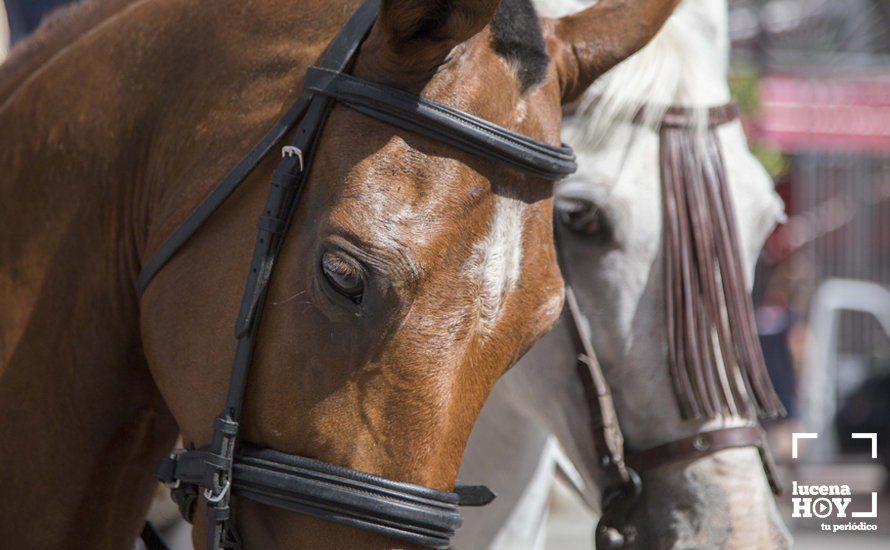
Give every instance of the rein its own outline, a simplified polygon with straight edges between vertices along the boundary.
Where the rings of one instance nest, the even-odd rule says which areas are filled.
[[[608,382],[594,352],[587,323],[574,292],[568,267],[561,258],[560,265],[565,284],[566,304],[563,315],[568,324],[577,356],[576,371],[582,383],[588,405],[592,436],[600,467],[606,480],[601,499],[602,514],[595,533],[596,549],[615,550],[634,543],[636,533],[629,524],[630,514],[641,496],[643,488],[641,474],[678,462],[695,461],[727,449],[753,447],[757,450],[771,489],[775,495],[781,494],[781,485],[762,429],[757,425],[723,428],[700,433],[641,451],[627,450]],[[708,109],[708,145],[716,177],[703,180],[722,201],[711,222],[720,226],[723,238],[711,244],[726,248],[719,256],[725,261],[719,265],[720,273],[729,273],[727,266],[730,261],[736,278],[728,283],[732,291],[725,300],[736,302],[736,310],[751,307],[744,287],[734,217],[726,183],[725,169],[714,129],[737,119],[738,109],[734,103]],[[661,178],[663,186],[669,185],[680,195],[684,187],[694,185],[677,156],[680,150],[693,157],[694,151],[677,147],[678,136],[686,137],[685,146],[694,147],[695,117],[692,109],[674,106],[665,112],[661,125]],[[666,263],[683,256],[684,275],[692,272],[694,262],[698,262],[702,279],[715,264],[692,254],[682,255],[676,234],[669,235],[666,223],[665,250]],[[678,363],[677,346],[671,342],[671,373],[675,383],[675,392],[685,417],[692,399],[678,390],[677,378],[683,375],[684,363]],[[668,307],[669,339],[680,338],[678,323]],[[697,411],[696,417],[717,417],[723,409],[717,408]],[[746,351],[762,358],[758,343],[748,339]],[[557,223],[554,231],[559,257],[563,258],[559,235],[564,229]],[[677,277],[669,278],[666,294],[675,295]],[[672,199],[664,193],[665,209],[670,209]],[[643,124],[642,112],[638,112],[632,122]],[[769,381],[757,381],[771,392]],[[706,230],[700,225],[696,225],[697,232]],[[703,329],[705,325],[697,325],[695,330]],[[734,322],[745,321],[736,316]]]
[[[235,329],[237,344],[224,410],[214,419],[213,439],[206,447],[180,449],[162,461],[154,475],[170,487],[184,518],[190,522],[199,496],[206,501],[207,550],[242,547],[233,519],[232,496],[249,500],[433,548],[447,548],[462,520],[458,506],[483,506],[496,497],[486,486],[456,487],[452,493],[390,480],[341,466],[271,450],[252,447],[240,440],[240,426],[248,376],[270,278],[312,163],[316,143],[328,115],[335,102],[402,129],[417,132],[486,159],[492,160],[540,179],[557,180],[576,169],[571,148],[547,144],[450,107],[392,87],[346,75],[379,12],[379,0],[365,0],[329,46],[318,66],[308,69],[301,96],[259,143],[248,153],[145,264],[138,280],[138,296],[142,296],[152,279],[237,188],[264,157],[292,131],[292,141],[282,148],[282,160],[273,175],[269,194],[258,223],[258,233]]]

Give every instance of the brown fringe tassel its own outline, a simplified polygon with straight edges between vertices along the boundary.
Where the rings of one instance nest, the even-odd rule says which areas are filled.
[[[665,285],[670,367],[675,394],[684,418],[711,418],[724,414],[747,415],[757,411],[761,416],[776,417],[785,413],[769,379],[755,328],[752,304],[747,290],[734,209],[727,186],[723,161],[717,137],[712,127],[705,138],[698,137],[696,130],[688,125],[666,125],[662,126],[660,155],[664,226],[664,249]]]

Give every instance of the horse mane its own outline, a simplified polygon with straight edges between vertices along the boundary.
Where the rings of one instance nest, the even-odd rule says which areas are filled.
[[[138,0],[84,0],[57,9],[45,18],[36,31],[10,49],[8,58],[0,66],[0,105],[4,104],[20,86],[27,79],[67,47],[109,18],[115,15]]]
[[[642,124],[657,130],[668,106],[677,105],[692,109],[696,125],[703,133],[707,127],[707,108],[729,100],[725,67],[715,67],[708,59],[720,56],[702,55],[716,47],[729,47],[716,43],[717,33],[711,21],[706,20],[693,2],[686,0],[680,4],[661,30],[649,44],[598,79],[575,105],[575,115],[566,126],[569,141],[579,147],[597,147],[613,129],[615,124],[639,116]],[[567,4],[559,0],[541,0],[545,3]],[[578,5],[577,0],[571,0],[572,4]]]

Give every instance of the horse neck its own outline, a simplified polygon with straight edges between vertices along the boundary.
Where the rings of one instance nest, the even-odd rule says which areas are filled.
[[[132,208],[135,188],[116,162],[106,163],[92,155],[88,141],[96,139],[94,126],[73,124],[77,113],[64,113],[62,104],[32,106],[31,100],[53,91],[51,81],[33,80],[26,96],[0,111],[0,126],[17,130],[0,132],[0,197],[0,301],[5,309],[0,319],[0,450],[0,495],[0,537],[13,547],[119,547],[132,540],[151,493],[151,461],[172,444],[176,430],[153,383],[140,350],[138,309],[133,288],[137,265]],[[66,99],[78,105],[84,98],[67,86],[72,92]]]
[[[138,2],[71,35],[70,43],[48,36],[46,49],[18,57],[16,85],[1,81],[0,127],[16,131],[0,131],[0,236],[0,278],[0,419],[0,464],[0,537],[12,547],[119,547],[128,545],[137,532],[153,492],[152,466],[171,446],[178,430],[152,379],[141,348],[138,300],[134,290],[140,264],[200,201],[210,187],[271,124],[295,93],[298,75],[321,51],[329,36],[326,31],[300,34],[300,15],[314,20],[311,29],[337,28],[342,21],[327,21],[331,3],[307,1],[303,11],[279,0],[254,1],[250,18],[239,1],[207,8],[192,2]],[[226,59],[224,70],[207,63],[207,59]],[[269,20],[269,30],[255,27]],[[245,91],[245,81],[259,83]]]
[[[1,195],[7,197],[0,215],[0,234],[11,236],[0,248],[0,300],[5,310],[0,321],[0,383],[0,460],[5,466],[0,474],[1,494],[17,495],[0,503],[0,536],[14,547],[73,547],[86,540],[91,547],[105,547],[109,538],[117,545],[130,538],[138,527],[135,519],[149,503],[151,461],[171,445],[176,431],[148,371],[140,350],[138,312],[132,287],[135,262],[124,204],[127,193],[119,186],[104,185],[63,162],[49,162],[41,155],[23,154],[20,169],[2,178]],[[10,141],[2,138],[0,165],[10,166]],[[22,529],[23,525],[40,525],[39,529]],[[77,183],[65,185],[73,174]]]
[[[7,52],[10,57],[0,65],[0,104],[4,103],[21,82],[37,71],[64,48],[123,9],[135,3],[134,0],[104,0],[100,2],[87,2],[60,6],[44,18],[43,24],[25,39],[17,43],[12,51]],[[6,15],[0,1],[0,36],[6,23]]]

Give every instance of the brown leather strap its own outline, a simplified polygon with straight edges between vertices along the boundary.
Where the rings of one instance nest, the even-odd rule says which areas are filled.
[[[759,426],[738,427],[724,428],[696,434],[642,451],[628,455],[627,460],[630,466],[639,472],[647,472],[674,463],[686,461],[695,461],[720,451],[736,448],[749,447],[757,448],[772,490],[776,495],[781,494],[781,488],[772,458],[768,450],[764,432]]]
[[[673,105],[667,108],[659,122],[659,128],[694,128],[697,122],[697,116],[701,109]],[[739,107],[733,100],[725,104],[707,108],[707,126],[713,128],[736,120],[739,116]],[[632,123],[641,125],[646,123],[645,111],[651,107],[647,104],[636,111],[631,119]],[[576,115],[583,110],[579,104],[575,103],[564,108],[564,115],[569,116]],[[594,98],[594,104],[600,99]]]
[[[686,107],[673,106],[668,108],[663,117],[661,123],[661,128],[690,128],[694,127],[696,122],[695,117],[698,110]],[[730,102],[724,105],[709,108],[707,111],[707,122],[709,127],[716,127],[730,122],[737,119],[739,115],[739,110],[736,102]],[[638,113],[634,120],[640,122],[641,113]]]
[[[571,286],[566,284],[566,317],[576,352],[576,368],[584,389],[588,405],[593,441],[600,460],[599,466],[603,469],[608,479],[607,484],[619,484],[629,480],[624,459],[624,441],[618,422],[617,415],[609,386],[598,363],[588,337],[583,331],[582,315]]]
[[[700,110],[694,108],[678,106],[671,106],[666,109],[659,123],[659,128],[690,129],[695,128]],[[733,100],[726,104],[708,108],[706,114],[708,127],[712,128],[726,124],[737,119],[739,115],[739,110],[737,105]],[[631,119],[634,124],[642,125],[646,123],[646,112],[647,106],[642,106]]]
[[[719,139],[713,126],[701,137],[696,128],[686,126],[688,110],[672,110],[665,116],[675,116],[672,127],[666,118],[660,132],[660,177],[663,213],[663,252],[669,365],[674,392],[684,418],[715,418],[722,415],[743,416],[756,411],[767,417],[780,416],[784,411],[770,381],[757,337],[750,297],[748,293],[734,206],[729,193]],[[710,110],[715,123],[735,114],[735,106]]]
[[[628,459],[639,472],[650,471],[676,462],[693,460],[727,449],[748,446],[758,446],[762,444],[762,433],[759,428],[751,426],[719,429],[707,432],[698,433],[688,437],[676,440],[636,453],[629,455]]]
[[[591,435],[599,461],[598,466],[602,471],[605,479],[601,498],[602,514],[595,532],[596,549],[601,550],[612,550],[623,548],[629,541],[625,527],[631,510],[639,499],[642,489],[640,477],[625,465],[624,442],[610,388],[595,354],[588,332],[589,328],[575,296],[571,283],[569,271],[563,263],[565,254],[557,253],[565,285],[566,300],[563,314],[569,329],[576,355],[576,371],[584,389],[591,428]],[[560,249],[560,234],[563,229],[557,223],[554,233],[557,249]]]

